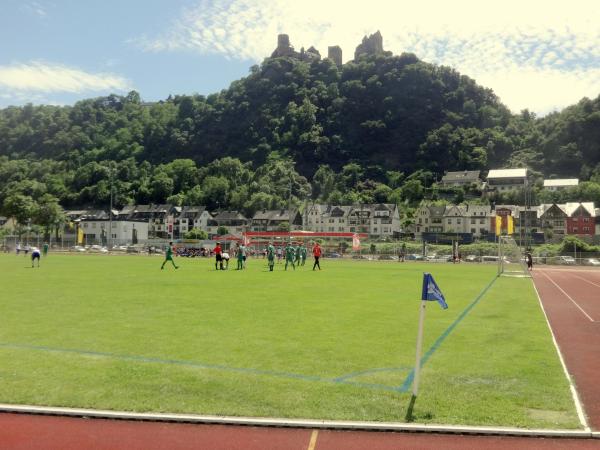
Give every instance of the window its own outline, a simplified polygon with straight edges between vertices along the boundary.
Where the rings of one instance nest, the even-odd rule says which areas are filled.
[[[87,222],[86,224],[85,222],[83,225],[83,228],[87,228],[88,226]]]
[[[457,224],[461,224],[461,219],[459,218],[457,218]]]
[[[97,228],[96,227],[96,223],[93,223],[91,224],[93,229]]]
[[[377,227],[376,227],[373,229],[374,233],[377,233]]]
[[[425,218],[425,224],[428,224],[428,218]]]
[[[447,221],[448,224],[452,224],[452,219],[448,218]]]
[[[476,219],[474,218],[471,219],[471,224],[475,224],[476,223]]]
[[[583,232],[587,232],[586,233],[590,231],[589,227],[583,227]]]
[[[476,229],[475,228],[471,228],[471,233],[474,234],[476,233]]]
[[[589,221],[589,218],[585,218],[582,220],[586,223],[590,222]]]
[[[115,239],[117,238],[117,234],[111,234],[112,238]]]
[[[485,224],[485,219],[481,218],[480,220],[480,224]]]
[[[574,233],[578,233],[578,228],[576,227],[574,227],[573,230]]]
[[[422,220],[420,217],[418,221],[420,225],[421,223],[422,225]]]

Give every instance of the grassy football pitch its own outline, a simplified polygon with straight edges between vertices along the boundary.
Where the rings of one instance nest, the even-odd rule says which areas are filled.
[[[263,259],[249,259],[247,271],[234,271],[215,271],[213,260],[177,258],[179,271],[168,265],[161,272],[159,256],[51,255],[41,261],[41,268],[31,269],[28,257],[0,254],[0,402],[123,410],[276,417],[389,421],[405,421],[409,404],[423,271],[431,272],[445,295],[450,309],[442,310],[436,302],[429,302],[425,321],[424,360],[419,396],[412,411],[414,422],[552,428],[580,428],[569,388],[530,279],[495,278],[496,266],[324,260],[321,272],[312,272],[312,262],[297,270],[284,272],[282,264],[269,273]]]

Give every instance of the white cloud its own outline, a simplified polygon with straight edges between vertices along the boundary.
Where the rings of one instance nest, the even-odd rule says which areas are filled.
[[[198,0],[194,7],[183,10],[180,17],[157,35],[140,37],[135,42],[148,51],[192,50],[205,54],[220,54],[230,58],[258,61],[269,55],[275,47],[277,33],[287,33],[296,48],[314,46],[326,55],[328,45],[341,45],[346,61],[353,58],[354,49],[364,35],[381,29],[385,48],[397,54],[406,51],[415,52],[422,60],[452,66],[495,90],[506,104],[516,111],[522,108],[524,99],[533,101],[527,106],[537,112],[544,112],[551,108],[565,106],[584,95],[594,97],[600,93],[597,75],[600,68],[600,3],[596,0],[572,0],[566,3],[555,0],[507,0],[495,3],[478,0],[424,0],[418,1],[370,0],[368,5],[352,0],[305,0],[298,2],[283,0]],[[543,96],[540,89],[548,89]]]
[[[108,73],[89,73],[76,68],[69,67],[62,65],[35,61],[27,63],[0,66],[0,93],[17,95],[21,97],[25,94],[76,93],[93,92],[124,91],[130,89],[130,82],[121,76]]]

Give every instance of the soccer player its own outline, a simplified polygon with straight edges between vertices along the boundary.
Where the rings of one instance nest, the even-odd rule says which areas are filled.
[[[223,264],[222,253],[222,249],[219,241],[213,250],[213,251],[215,255],[215,270],[224,270]]]
[[[48,243],[44,243],[43,245],[42,252],[43,256],[46,257],[48,253],[49,246]]]
[[[174,262],[173,255],[173,242],[169,242],[166,252],[165,260],[163,262],[161,266],[161,270],[163,270],[165,265],[170,260],[172,264],[177,270],[178,268]]]
[[[277,257],[278,265],[281,262],[283,250],[282,252],[282,246],[278,247],[276,253],[277,251]]]
[[[306,259],[307,255],[307,249],[303,242],[302,244],[301,242],[300,251],[301,261],[301,265],[304,266],[305,264]]]
[[[237,246],[237,266],[236,270],[241,270],[245,268],[244,266],[245,246],[238,243]]]
[[[301,252],[301,242],[298,242],[298,244],[295,248],[295,265],[299,267],[300,266]]]
[[[32,269],[34,266],[34,262],[37,258],[37,266],[39,269],[40,261],[40,250],[36,247],[32,247],[31,259],[32,263]]]
[[[295,249],[290,241],[288,244],[285,249],[285,260],[286,258],[285,266],[285,270],[287,270],[288,264],[291,264],[293,269],[295,270],[295,266],[294,262],[295,258]]]
[[[266,250],[269,268],[270,271],[273,271],[274,266],[275,262],[275,249],[272,243],[270,241]]]
[[[527,252],[525,256],[527,267],[529,271],[531,271],[533,267],[533,261],[532,256],[530,252]]]
[[[313,272],[317,266],[318,267],[320,271],[321,269],[319,259],[322,253],[321,248],[318,242],[315,242],[315,244],[313,247],[312,251],[315,261],[313,267]]]

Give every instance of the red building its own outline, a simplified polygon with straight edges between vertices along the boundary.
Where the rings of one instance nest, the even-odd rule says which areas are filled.
[[[586,202],[584,203],[567,203],[563,205],[564,209],[567,214],[567,234],[572,235],[595,236],[595,210],[593,202]]]

